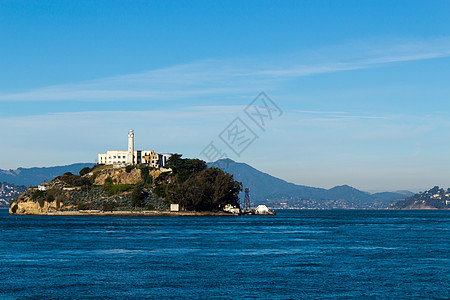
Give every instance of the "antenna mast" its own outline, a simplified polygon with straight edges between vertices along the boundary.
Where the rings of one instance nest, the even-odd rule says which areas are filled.
[[[242,208],[244,212],[246,212],[250,211],[251,208],[250,205],[249,188],[245,188],[245,193],[243,206]]]

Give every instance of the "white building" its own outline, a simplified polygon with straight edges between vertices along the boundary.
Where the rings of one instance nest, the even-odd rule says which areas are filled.
[[[240,213],[240,209],[235,206],[234,206],[230,204],[226,204],[223,210],[226,212],[232,213],[234,214],[238,214]]]
[[[145,163],[152,167],[157,168],[161,167],[166,165],[168,159],[171,155],[170,153],[158,154],[152,150],[134,150],[134,131],[130,130],[128,134],[128,150],[124,151],[107,151],[107,153],[102,153],[98,154],[98,164],[115,165],[121,165],[140,164]]]

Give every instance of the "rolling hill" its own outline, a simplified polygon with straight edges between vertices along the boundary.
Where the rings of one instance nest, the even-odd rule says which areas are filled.
[[[48,167],[20,168],[13,170],[0,170],[0,182],[5,182],[16,185],[27,186],[34,186],[39,184],[45,181],[47,182],[64,173],[69,172],[76,174],[84,167],[91,167],[95,164],[89,163],[78,163],[74,164],[62,166]]]

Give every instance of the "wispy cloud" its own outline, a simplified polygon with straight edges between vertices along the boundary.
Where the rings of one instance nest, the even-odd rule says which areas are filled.
[[[299,110],[296,112],[301,114],[308,115],[312,115],[313,117],[309,119],[311,119],[319,121],[342,121],[349,120],[364,119],[385,120],[390,118],[385,116],[363,115],[354,115],[350,114],[347,112],[339,112],[317,111],[311,111]],[[319,114],[320,118],[317,117]]]
[[[321,59],[301,55],[293,61],[286,61],[282,58],[258,59],[203,60],[176,66],[169,67],[136,74],[130,74],[100,79],[81,83],[44,87],[20,93],[0,94],[0,101],[55,101],[64,100],[87,101],[93,100],[98,101],[128,99],[168,100],[185,99],[215,95],[236,95],[248,93],[252,94],[261,90],[270,90],[279,86],[284,82],[300,77],[336,72],[340,72],[372,68],[389,64],[446,57],[450,56],[450,38],[440,38],[435,40],[391,43],[375,46],[368,46],[369,42],[365,44],[355,43],[337,47],[331,47],[315,51]]]

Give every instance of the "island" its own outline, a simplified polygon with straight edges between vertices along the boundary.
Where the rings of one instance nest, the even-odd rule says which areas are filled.
[[[234,180],[233,175],[229,174],[218,168],[212,167],[208,168],[205,161],[198,159],[182,158],[182,154],[172,154],[164,167],[155,167],[148,163],[134,164],[123,166],[118,165],[98,164],[91,168],[85,167],[78,174],[66,173],[59,176],[47,183],[28,188],[10,203],[9,214],[24,215],[229,215],[239,211],[239,193],[242,189],[242,183]]]

